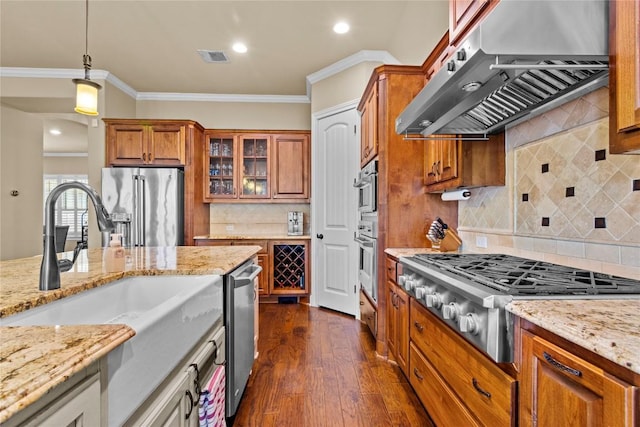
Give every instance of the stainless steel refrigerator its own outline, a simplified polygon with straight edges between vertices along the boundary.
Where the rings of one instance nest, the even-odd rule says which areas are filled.
[[[184,174],[182,170],[173,168],[134,168],[114,167],[102,169],[102,199],[105,207],[110,214],[116,226],[116,233],[122,233],[123,246],[175,246],[182,245],[184,241]],[[103,235],[103,247],[109,243]]]

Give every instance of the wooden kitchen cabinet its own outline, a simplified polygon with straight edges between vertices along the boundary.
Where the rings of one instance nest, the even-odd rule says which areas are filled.
[[[616,377],[600,367],[547,340],[528,331],[523,330],[521,335],[522,349],[522,366],[520,374],[520,426],[524,427],[537,425],[590,426],[640,426],[640,406],[639,389]]]
[[[309,259],[309,242],[306,240],[284,240],[280,241],[270,241],[269,246],[271,264],[270,265],[271,279],[269,283],[269,295],[286,296],[308,295],[310,290]]]
[[[463,187],[468,188],[483,186],[501,186],[505,184],[505,151],[504,132],[494,135],[490,135],[488,141],[462,141],[458,139],[448,140],[433,140],[425,141],[424,150],[424,182],[427,192],[436,192]]]
[[[261,250],[257,253],[258,265],[263,268],[257,277],[258,283],[258,294],[261,296],[269,294],[269,260],[269,245],[268,240],[230,239],[198,239],[196,242],[196,246],[237,246],[241,245],[248,246],[260,246]]]
[[[439,194],[426,194],[423,184],[424,156],[424,141],[406,140],[404,135],[398,135],[395,131],[395,121],[398,116],[422,89],[425,83],[425,74],[420,66],[406,66],[384,65],[374,69],[357,108],[361,115],[361,134],[369,133],[376,136],[370,141],[377,141],[378,179],[378,237],[376,241],[377,251],[377,319],[376,352],[381,355],[388,355],[386,326],[388,305],[392,305],[387,296],[386,259],[385,249],[396,247],[430,247],[431,243],[426,238],[426,227],[435,217],[440,217],[454,228],[457,223],[457,204],[441,201]],[[402,221],[394,220],[402,217]]]
[[[511,426],[516,424],[517,381],[450,328],[414,299],[410,300],[410,334],[411,350],[409,363],[411,368],[411,383],[415,389],[427,387],[419,377],[431,376],[432,380],[429,389],[440,397],[422,396],[423,403],[437,425],[459,425],[458,410],[473,425],[500,426]],[[457,408],[453,412],[442,408]],[[415,368],[420,372],[416,376]]]
[[[273,136],[272,145],[272,159],[273,163],[272,168],[273,173],[272,184],[272,197],[275,199],[298,199],[301,201],[309,201],[310,179],[310,137],[306,134],[280,134]]]
[[[481,13],[489,6],[490,0],[449,0],[449,31],[451,43],[457,41],[462,35],[467,33],[470,27],[474,24]]]
[[[212,203],[298,203],[308,201],[310,192],[310,133],[305,131],[250,131],[208,130],[205,135],[207,154],[204,159],[206,172],[204,182],[205,201]]]
[[[378,152],[378,90],[377,85],[372,87],[361,103],[359,110],[361,114],[361,145],[360,164],[362,168],[371,160],[377,156]]]
[[[395,359],[398,365],[406,375],[408,375],[409,359],[409,296],[402,287],[398,286],[396,282],[396,273],[397,261],[388,256],[386,261],[387,269],[387,296],[389,304],[387,306],[387,341],[388,351]]]
[[[106,127],[107,164],[113,166],[184,166],[186,159],[186,124],[179,121],[150,121],[130,120],[124,121],[105,119]]]
[[[609,41],[610,73],[609,80],[610,102],[609,126],[610,136],[610,153],[615,154],[640,154],[640,8],[640,3],[636,1],[611,1],[609,8],[610,27]]]

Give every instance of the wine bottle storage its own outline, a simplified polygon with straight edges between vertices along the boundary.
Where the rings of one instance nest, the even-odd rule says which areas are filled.
[[[306,284],[306,273],[307,249],[305,244],[275,244],[273,247],[273,285],[272,293],[285,294],[294,294],[307,293]]]

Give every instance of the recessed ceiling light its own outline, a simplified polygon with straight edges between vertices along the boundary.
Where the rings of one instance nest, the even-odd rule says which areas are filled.
[[[54,129],[50,129],[49,132],[50,134],[58,136],[59,135],[61,135],[61,130],[53,128]]]
[[[333,30],[335,32],[338,34],[344,34],[348,32],[350,28],[348,24],[345,22],[339,22],[334,25]]]
[[[246,53],[248,49],[247,50],[247,46],[243,43],[239,42],[235,42],[232,47],[235,52],[240,53]]]

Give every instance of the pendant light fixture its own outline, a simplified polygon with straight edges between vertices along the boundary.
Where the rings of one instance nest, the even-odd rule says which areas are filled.
[[[98,91],[102,88],[99,84],[90,80],[89,74],[91,67],[91,58],[88,52],[88,16],[89,0],[86,0],[85,29],[85,53],[83,56],[83,63],[85,75],[83,79],[75,79],[71,80],[76,84],[76,105],[74,109],[78,113],[87,115],[96,116],[98,115]]]

